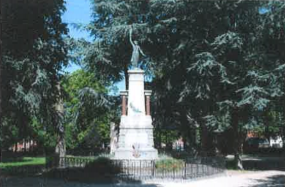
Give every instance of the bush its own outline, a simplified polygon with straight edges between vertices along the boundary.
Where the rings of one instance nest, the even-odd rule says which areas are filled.
[[[113,164],[111,159],[104,157],[98,157],[92,161],[86,164],[84,168],[77,167],[69,168],[56,168],[44,174],[48,177],[59,179],[64,179],[67,181],[73,181],[87,183],[105,183],[116,182],[116,178],[115,176],[120,173],[120,168]]]
[[[155,163],[155,167],[159,170],[164,171],[176,171],[182,169],[184,166],[184,161],[182,160],[176,159],[169,157],[165,157],[167,158],[162,158]]]
[[[120,168],[119,166],[115,166],[111,160],[109,158],[105,157],[98,157],[97,159],[87,164],[84,169],[87,172],[95,174],[104,175],[112,175],[120,173]]]

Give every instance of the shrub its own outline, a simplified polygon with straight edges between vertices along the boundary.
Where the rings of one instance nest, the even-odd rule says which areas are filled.
[[[85,166],[84,170],[90,173],[104,175],[112,175],[120,173],[120,167],[114,165],[112,161],[112,160],[108,159],[110,158],[104,157],[99,157],[93,161],[89,163]]]
[[[157,170],[166,171],[176,171],[182,169],[184,165],[184,161],[182,160],[176,159],[169,157],[168,157],[158,160],[155,164],[155,168],[156,166]]]

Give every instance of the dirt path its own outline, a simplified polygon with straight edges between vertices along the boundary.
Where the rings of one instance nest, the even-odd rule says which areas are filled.
[[[118,187],[116,186],[125,187],[134,187],[138,186],[143,187],[285,187],[285,172],[277,171],[248,172],[247,171],[243,172],[228,171],[225,175],[213,178],[206,179],[202,179],[195,181],[186,181],[182,182],[176,181],[163,181],[165,182],[158,181],[151,181],[145,182],[141,184],[111,184],[107,185],[91,184],[69,183],[64,181],[54,180],[45,180],[37,178],[11,178],[7,179],[4,183],[2,183],[1,187],[63,187]]]

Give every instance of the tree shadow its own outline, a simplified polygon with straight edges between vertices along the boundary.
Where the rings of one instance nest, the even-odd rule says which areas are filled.
[[[284,187],[285,185],[285,174],[283,175],[276,175],[265,178],[267,179],[261,179],[255,181],[259,183],[258,184],[251,187]]]
[[[285,162],[284,157],[267,157],[256,155],[252,155],[248,156],[244,157],[246,158],[242,158],[243,168],[246,170],[257,171],[276,170],[281,171],[285,171]],[[234,160],[227,160],[226,163],[226,168],[229,169],[236,169]]]
[[[23,163],[32,161],[33,159],[32,158],[22,157],[3,157],[1,162],[4,163],[15,162],[19,162]]]
[[[42,177],[9,177],[2,181],[1,182],[1,187],[27,187],[25,186],[34,187],[42,186],[49,187],[57,186],[64,187],[76,187],[80,186],[97,187],[118,187],[116,186],[125,187],[137,187],[135,186],[142,187],[161,187],[161,185],[155,184],[144,184],[140,181],[132,181],[134,182],[127,181],[129,182],[123,181],[106,181],[102,183],[102,181],[92,181],[94,182],[88,181],[71,181],[63,179],[53,179],[44,177],[40,176]]]
[[[8,166],[1,169],[1,174],[8,176],[32,176],[37,175],[42,172],[45,167],[45,165],[41,164],[33,164],[33,165],[15,166]]]
[[[285,171],[285,161],[283,160],[277,160],[279,161],[273,160],[264,160],[260,159],[262,160],[247,160],[243,161],[243,165],[245,170],[257,170],[261,171],[270,170],[274,170]]]
[[[100,183],[101,184],[109,184],[126,183],[139,184],[142,182],[131,175],[124,173],[121,164],[115,164],[108,158],[101,157],[87,164],[83,167],[77,166],[79,167],[66,167],[62,168],[58,167],[50,169],[46,172],[44,172],[42,176],[47,179],[54,180],[54,179],[59,180],[63,180],[67,182],[74,182],[94,184]]]
[[[43,178],[47,180],[62,180],[68,182],[76,182],[90,184],[98,183],[102,184],[106,184],[122,182],[135,183],[139,183],[140,181],[132,178],[127,175],[111,173],[106,173],[102,172],[102,174],[100,168],[96,171],[89,171],[84,168],[56,168],[58,169],[53,169],[43,174]]]

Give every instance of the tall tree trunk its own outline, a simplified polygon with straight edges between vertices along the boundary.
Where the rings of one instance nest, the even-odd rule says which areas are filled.
[[[283,143],[283,150],[285,153],[285,119],[284,121],[285,113],[285,107],[283,104],[283,107],[280,112],[278,116],[279,119],[283,119],[282,123],[283,122],[280,128],[282,141]],[[284,103],[285,105],[285,98],[283,97],[284,98],[279,101],[280,103]]]
[[[264,135],[265,133],[265,137],[269,142],[270,140],[270,132],[269,128],[270,118],[266,112],[265,114],[264,121],[265,125],[264,123],[265,127],[265,132]]]
[[[66,144],[65,139],[63,134],[62,132],[59,136],[57,145],[56,149],[56,153],[60,156],[58,157],[65,157],[66,155]]]
[[[161,149],[162,138],[162,134],[161,129],[159,124],[155,130],[157,133],[156,132],[157,136],[157,144],[156,145],[158,149]]]
[[[200,127],[201,143],[201,148],[202,152],[206,152],[207,150],[207,142],[208,140],[207,141],[208,132],[207,134],[207,129],[203,123],[203,122],[200,123]]]
[[[26,140],[25,138],[23,142],[24,144],[24,153],[26,153]]]
[[[23,143],[24,147],[24,151],[25,155],[27,150],[25,149],[27,148],[26,145],[26,138],[28,134],[27,131],[28,133],[27,127],[28,129],[28,122],[27,117],[23,115],[21,119],[22,120],[22,124],[23,128],[22,126],[23,130],[22,133],[24,138]]]
[[[190,139],[191,137],[189,136],[190,132],[189,134],[190,129],[188,120],[187,119],[187,115],[186,111],[184,107],[181,107],[180,110],[180,130],[183,142],[184,142],[184,149],[186,150],[190,150],[191,146],[190,148],[191,141]]]
[[[125,84],[125,89],[128,90],[129,89],[128,80],[128,68],[126,65],[124,68]]]
[[[57,105],[56,104],[56,109],[59,116],[60,116],[57,121],[58,125],[58,131],[59,135],[57,144],[55,152],[60,155],[58,156],[60,157],[65,157],[66,155],[66,149],[65,134],[65,130],[63,122],[61,121],[64,115],[64,109],[62,96],[61,91],[61,87],[59,82],[57,86],[60,94],[60,98]]]
[[[237,109],[233,109],[231,116],[231,124],[233,128],[234,148],[234,159],[235,165],[237,169],[243,170],[243,165],[241,157],[241,140],[240,136],[239,121],[238,111]]]
[[[3,89],[2,80],[2,0],[0,0],[0,136],[3,137],[2,132],[3,128],[2,130],[2,114],[3,116],[2,111],[2,87]],[[0,142],[0,163],[2,160],[2,148],[3,144],[4,143]],[[0,141],[2,141],[1,139]]]
[[[201,142],[201,149],[203,154],[208,155],[215,155],[215,137],[213,134],[213,132],[210,132],[207,127],[204,123],[205,122],[200,122],[200,126]]]

